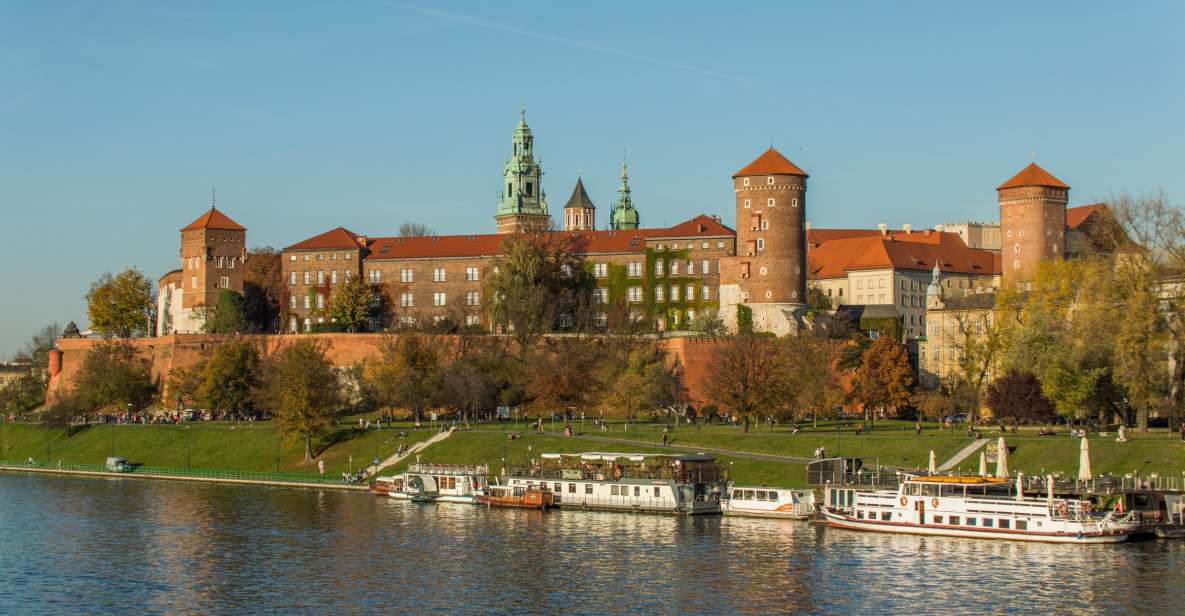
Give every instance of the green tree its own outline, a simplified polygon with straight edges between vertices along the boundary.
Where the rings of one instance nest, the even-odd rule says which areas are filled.
[[[138,353],[136,347],[127,341],[107,340],[94,345],[87,354],[75,378],[72,392],[91,410],[112,407],[119,411],[140,410],[147,406],[155,395],[155,385],[151,372],[150,362]]]
[[[655,344],[644,344],[636,347],[629,353],[624,362],[617,365],[609,364],[610,373],[607,379],[603,379],[601,405],[610,413],[624,411],[628,419],[635,421],[640,411],[661,409],[674,405],[679,399],[679,384],[674,373],[666,364],[660,348]]]
[[[277,426],[284,435],[297,435],[305,444],[305,463],[313,459],[313,440],[326,432],[331,426],[340,408],[342,397],[337,375],[326,357],[325,346],[312,339],[302,339],[284,347],[268,358],[259,399],[263,407],[271,411]]]
[[[206,306],[201,307],[199,318],[203,319],[203,332],[213,334],[232,334],[243,333],[248,330],[248,324],[244,299],[242,295],[232,290],[224,289],[220,291],[216,305],[212,307]]]
[[[151,327],[153,311],[152,283],[137,270],[129,268],[116,276],[106,273],[93,283],[86,296],[91,327],[107,336],[129,337],[144,335]]]
[[[45,402],[47,383],[44,369],[31,369],[0,387],[0,411],[7,413],[23,413],[39,406]]]
[[[825,293],[823,289],[813,283],[807,287],[807,306],[808,310],[813,312],[824,311],[829,311],[834,309],[832,298]]]
[[[74,395],[66,395],[59,398],[41,413],[42,426],[49,429],[62,429],[66,436],[72,435],[72,428],[74,419],[85,414],[87,409],[85,401]]]
[[[718,311],[713,309],[706,308],[696,312],[694,319],[690,323],[689,330],[698,334],[706,336],[721,336],[727,334],[727,329],[725,324]]]
[[[856,374],[853,391],[854,400],[863,405],[874,425],[877,412],[893,411],[909,403],[910,399],[910,389],[913,384],[913,372],[904,346],[889,338],[883,336],[874,340],[864,355],[861,365]]]
[[[329,316],[349,332],[364,331],[372,314],[372,300],[374,292],[369,284],[359,276],[348,276],[344,283],[340,285],[330,298],[329,308]]]
[[[217,346],[202,370],[196,396],[202,406],[208,409],[240,416],[252,415],[255,390],[259,382],[259,370],[260,356],[257,346],[249,340],[241,338],[222,343]]]
[[[596,403],[600,387],[590,386],[590,375],[594,375],[601,360],[600,346],[594,339],[583,337],[547,338],[536,346],[527,364],[527,393],[531,408],[541,414],[574,409],[580,412]]]
[[[384,340],[381,345],[382,358],[365,366],[363,381],[369,399],[380,406],[407,409],[418,422],[426,411],[432,407],[437,386],[436,379],[442,363],[442,351],[434,338],[413,332],[406,332]]]

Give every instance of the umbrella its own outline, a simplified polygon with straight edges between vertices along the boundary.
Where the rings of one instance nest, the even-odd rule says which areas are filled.
[[[1000,437],[998,441],[997,468],[996,475],[1000,477],[1007,477],[1009,474],[1007,456],[1008,452],[1004,437]]]
[[[1080,451],[1080,457],[1078,479],[1082,481],[1088,481],[1092,478],[1092,473],[1090,460],[1089,443],[1085,436],[1081,438]]]
[[[929,465],[928,469],[930,474],[936,474],[937,469],[936,460],[936,455],[934,450],[930,450],[929,457]]]
[[[980,456],[979,467],[979,476],[987,476],[987,471],[986,452],[981,450]]]
[[[1016,500],[1020,501],[1024,501],[1023,486],[1023,473],[1018,472],[1016,482]]]

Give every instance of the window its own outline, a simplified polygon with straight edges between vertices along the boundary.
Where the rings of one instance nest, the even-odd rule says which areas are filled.
[[[864,280],[858,278],[857,283],[857,289],[863,289],[864,287]]]
[[[722,240],[718,241],[717,242],[717,249],[721,249],[725,248],[725,242]]]
[[[368,273],[368,279],[371,284],[377,284],[381,282],[381,274],[380,270],[375,269],[371,269]]]
[[[310,308],[310,298],[307,294],[303,296],[303,306],[306,310]]]
[[[446,281],[446,273],[444,268],[433,268],[433,282],[442,282]]]
[[[414,317],[405,315],[405,316],[400,317],[400,324],[407,327],[414,326],[416,321]]]
[[[338,282],[338,271],[335,270],[330,272],[330,280],[331,284],[337,284]]]
[[[297,257],[295,254],[291,254],[293,255],[290,255],[290,261],[297,261]]]
[[[688,301],[694,301],[695,297],[695,286],[690,284],[685,287],[685,299]]]
[[[679,301],[679,287],[671,285],[670,290],[670,298],[673,303]]]
[[[994,524],[994,520],[990,518],[983,518],[982,521],[982,526],[986,528],[991,528]]]
[[[1017,520],[1015,524],[1015,530],[1028,530],[1028,520]]]
[[[234,269],[235,265],[236,257],[231,257],[229,261],[229,269]]]
[[[305,318],[303,323],[304,329],[306,332],[311,330],[311,319],[309,318]]]
[[[297,282],[297,274],[295,271],[291,271],[289,277],[289,284],[294,286]]]
[[[298,329],[298,325],[296,317],[291,317],[289,323],[289,329],[291,333],[296,333]]]
[[[465,322],[466,326],[476,326],[480,325],[480,317],[477,315],[466,315]]]
[[[593,272],[595,277],[602,278],[607,277],[607,263],[595,263],[593,267]]]
[[[594,298],[596,303],[603,304],[608,304],[608,288],[598,288],[594,290]]]
[[[750,186],[750,178],[746,177],[747,178],[743,178],[743,186],[747,187]]]
[[[1009,529],[1011,525],[1010,520],[1006,519],[1000,519],[998,524],[998,528],[1003,529]]]
[[[627,290],[627,301],[631,303],[640,303],[642,300],[642,291],[641,287],[634,286],[636,287],[629,287]]]
[[[447,301],[446,293],[442,292],[433,292],[433,305],[438,307],[446,305]]]
[[[325,271],[317,271],[317,284],[320,286],[325,284]]]
[[[317,254],[317,260],[320,261],[324,260],[324,254]]]
[[[710,273],[709,264],[710,266],[709,260],[702,260],[701,265],[701,273],[706,275]]]
[[[704,285],[701,292],[701,299],[706,300],[710,300],[710,287]]]
[[[197,278],[198,277],[195,276],[191,277],[191,287],[192,289],[196,289],[198,287]]]
[[[217,266],[219,268],[221,268],[225,267],[225,257],[221,256],[218,257]]]
[[[628,276],[633,277],[638,277],[642,275],[642,262],[632,262],[627,265],[627,272]]]
[[[751,208],[751,200],[746,198],[743,202],[743,207],[746,208]]]
[[[960,521],[960,517],[958,516],[949,516],[948,524],[953,525],[959,525]]]
[[[941,515],[934,515],[932,521],[932,523],[937,524],[943,524],[944,522],[944,517]]]
[[[289,302],[289,307],[293,309],[297,308],[297,297],[294,295],[290,295]]]
[[[761,220],[760,229],[763,230],[768,230],[769,228],[769,222],[766,218]]]
[[[710,245],[711,244],[707,241],[703,241],[701,244],[701,248],[707,250],[705,249],[709,249]]]
[[[571,493],[576,493],[576,484],[574,483],[569,483],[568,486],[568,492]]]
[[[324,309],[325,303],[324,299],[324,295],[320,293],[316,293],[316,305],[317,309]]]
[[[476,306],[480,305],[480,296],[479,292],[475,291],[470,291],[466,293],[466,305],[471,306]]]
[[[796,198],[792,198],[791,203],[792,207],[795,207],[795,209],[798,205],[798,199]]]
[[[409,268],[402,268],[400,271],[400,281],[403,283],[412,283],[414,280],[414,271]]]
[[[771,198],[767,199],[767,206],[770,207],[774,207],[776,206],[776,202],[774,198]]]
[[[654,497],[656,498],[660,497],[661,493],[661,488],[659,487],[654,487]]]
[[[471,266],[466,268],[466,281],[475,281],[479,280],[480,276],[479,272],[479,268],[475,266]]]
[[[691,260],[688,260],[687,263],[686,273],[693,276],[695,268],[695,262]]]
[[[593,485],[591,484],[585,484],[585,495],[589,495],[593,493]]]
[[[229,278],[225,276],[220,278],[219,288],[229,288],[230,284],[229,282]]]
[[[664,262],[661,260],[655,260],[655,276],[664,276]]]
[[[715,265],[715,270],[718,275],[720,272],[720,260],[716,260]],[[707,273],[707,271],[705,268],[705,273]]]
[[[671,260],[670,265],[670,275],[675,276],[679,275],[679,262],[675,260]]]
[[[764,250],[765,246],[765,240],[762,238],[758,238],[756,241],[756,246],[757,250]]]
[[[634,496],[636,497],[640,496],[640,486],[634,486],[633,491],[634,489]]]
[[[303,284],[308,285],[311,283],[311,272],[307,270],[303,272]]]
[[[303,261],[307,262],[308,261],[310,260],[310,255],[306,254],[304,255],[303,256]]]
[[[414,307],[414,294],[405,292],[400,294],[400,307]]]
[[[665,301],[665,288],[661,286],[655,286],[655,302],[661,302]]]

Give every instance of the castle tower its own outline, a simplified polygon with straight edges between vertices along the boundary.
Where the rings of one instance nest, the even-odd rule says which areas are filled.
[[[619,196],[610,216],[610,228],[614,230],[631,230],[638,229],[640,224],[640,217],[632,201],[631,191],[628,182],[628,164],[623,160],[621,174],[621,183],[618,190]]]
[[[582,179],[578,177],[574,190],[564,209],[564,228],[569,231],[588,230],[595,230],[595,206],[589,197],[582,183]]]
[[[546,228],[550,221],[545,195],[541,182],[543,173],[533,154],[533,135],[525,120],[525,111],[523,111],[518,125],[514,130],[512,142],[512,155],[507,161],[504,168],[503,190],[500,196],[497,213],[495,217],[498,233],[511,233]]]
[[[726,313],[743,304],[751,311],[754,330],[783,334],[796,331],[806,302],[806,269],[805,196],[808,174],[771,147],[733,176],[736,199],[737,255],[722,263],[720,296],[722,313]]]
[[[161,278],[157,293],[157,335],[201,332],[204,322],[202,314],[194,309],[200,306],[215,306],[223,289],[243,294],[246,252],[246,229],[212,206],[208,211],[190,224],[180,230],[180,269],[169,272]]]
[[[1029,277],[1040,260],[1064,258],[1065,253],[1065,215],[1070,187],[1036,164],[1032,163],[997,188],[1000,213],[1003,275],[1005,279],[1020,280]]]

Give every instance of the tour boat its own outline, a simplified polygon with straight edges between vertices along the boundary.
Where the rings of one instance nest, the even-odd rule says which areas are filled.
[[[1020,489],[1020,478],[1014,485],[1010,479],[975,476],[907,475],[896,490],[876,490],[831,486],[825,488],[825,500],[822,513],[830,526],[854,530],[1063,543],[1115,543],[1125,541],[1138,527],[1129,514],[1092,512],[1089,501],[1054,497],[1052,489],[1043,497],[1025,496]]]
[[[814,492],[810,490],[796,490],[761,487],[752,487],[732,486],[722,505],[724,515],[794,519],[807,519],[815,512],[816,504]]]
[[[403,486],[403,474],[397,476],[379,477],[370,483],[368,487],[369,491],[374,494],[384,496],[389,496],[392,491],[402,490]]]
[[[544,510],[555,505],[553,493],[549,490],[533,487],[528,488],[519,486],[491,485],[480,491],[476,496],[477,503],[492,507],[535,509]]]
[[[527,468],[511,470],[501,483],[508,486],[551,490],[555,507],[686,515],[721,513],[720,500],[727,488],[727,473],[710,455],[700,454],[667,455],[651,454],[587,452],[575,454],[544,453]]]
[[[405,473],[396,476],[394,481],[402,483],[402,488],[390,491],[391,498],[421,502],[442,502],[475,503],[477,493],[485,486],[489,467],[428,464],[412,464]]]

